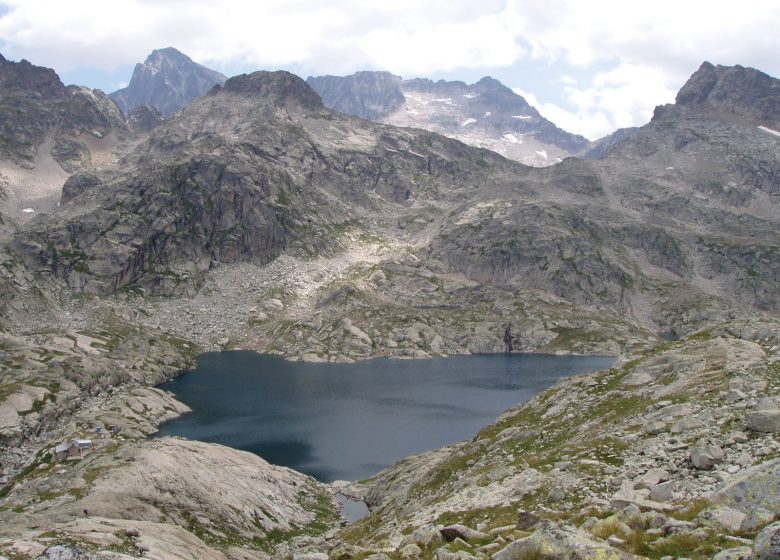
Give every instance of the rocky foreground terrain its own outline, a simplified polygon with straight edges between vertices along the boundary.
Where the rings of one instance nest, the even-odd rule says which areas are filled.
[[[569,158],[548,168],[532,168],[431,132],[370,122],[329,110],[303,80],[282,71],[233,77],[167,119],[147,108],[126,119],[112,104],[117,141],[107,158],[95,158],[90,143],[77,168],[58,163],[50,143],[64,133],[43,116],[60,105],[26,91],[25,84],[45,79],[55,100],[69,92],[49,70],[3,60],[0,77],[16,85],[7,104],[38,103],[5,116],[3,166],[33,175],[56,164],[59,180],[47,183],[60,202],[23,219],[4,209],[0,271],[0,461],[6,480],[0,488],[0,553],[10,558],[470,558],[777,557],[779,392],[780,168],[780,84],[754,69],[701,65],[671,105],[658,108],[652,121],[593,161]],[[526,404],[511,409],[469,441],[403,460],[366,481],[326,485],[248,454],[213,445],[172,438],[147,439],[162,422],[186,411],[186,407],[154,386],[186,371],[205,348],[248,348],[306,361],[345,361],[379,356],[418,357],[503,350],[506,326],[518,351],[608,353],[619,358],[614,369],[563,381]],[[366,499],[371,515],[343,529],[332,495],[338,491]],[[56,445],[85,437],[94,441],[88,453],[70,460],[57,457]],[[27,197],[31,185],[5,174],[4,196]],[[68,112],[72,122],[89,122],[78,107]],[[32,138],[24,153],[13,134]]]

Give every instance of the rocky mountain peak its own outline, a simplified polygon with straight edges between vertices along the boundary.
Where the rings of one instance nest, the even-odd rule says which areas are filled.
[[[242,74],[228,79],[221,88],[214,88],[212,93],[217,95],[226,94],[233,94],[256,99],[261,99],[266,102],[291,108],[317,109],[323,106],[321,99],[313,89],[300,77],[285,71],[257,71],[250,74]]]
[[[195,64],[191,58],[173,47],[168,47],[160,49],[155,49],[150,53],[145,61],[145,64],[154,67],[160,68],[164,63],[183,64]]]
[[[780,81],[758,70],[741,66],[717,66],[705,61],[681,88],[676,97],[676,104],[688,108],[736,115],[763,122],[780,122]]]
[[[142,105],[148,105],[157,109],[165,116],[169,116],[193,100],[208,92],[214,85],[224,83],[226,77],[220,73],[194,62],[191,58],[172,47],[153,50],[143,63],[136,64],[130,83],[127,87],[110,94],[126,115],[133,109]]]

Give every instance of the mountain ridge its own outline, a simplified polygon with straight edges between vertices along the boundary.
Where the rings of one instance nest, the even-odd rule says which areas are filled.
[[[324,76],[307,78],[307,82],[320,94],[326,106],[342,112],[397,126],[421,128],[449,136],[474,146],[487,148],[522,163],[539,166],[549,165],[565,157],[583,152],[590,144],[585,138],[565,132],[543,117],[520,96],[493,78],[485,77],[473,84],[456,81],[433,80],[422,78],[404,80],[387,72],[364,71],[346,77]]]

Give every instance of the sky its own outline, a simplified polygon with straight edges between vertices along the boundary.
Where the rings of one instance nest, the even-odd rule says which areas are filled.
[[[175,47],[196,61],[229,76],[261,69],[285,69],[300,75],[347,75],[359,70],[387,70],[406,78],[423,77],[473,82],[489,74],[522,95],[546,117],[564,129],[595,140],[621,127],[642,125],[649,120],[656,105],[672,102],[678,89],[705,59],[715,64],[750,66],[780,77],[780,2],[776,0],[742,0],[738,2],[686,0],[638,2],[627,0],[353,0],[0,0],[0,53],[10,60],[26,59],[38,65],[54,68],[65,82],[113,91],[127,85],[135,63],[143,61],[154,48]]]

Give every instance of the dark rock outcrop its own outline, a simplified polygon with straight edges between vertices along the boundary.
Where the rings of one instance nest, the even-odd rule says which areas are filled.
[[[388,72],[377,72],[363,71],[346,77],[334,76],[327,76],[309,77],[306,81],[320,96],[324,105],[336,111],[371,120],[379,120],[397,110],[403,105],[405,98],[401,90],[401,78]]]
[[[193,100],[201,96],[218,84],[222,84],[227,79],[222,74],[194,62],[188,57],[174,48],[155,49],[143,63],[137,63],[128,86],[110,94],[125,114],[142,105],[147,105],[157,109],[165,116],[169,116],[177,111]]]
[[[152,130],[163,123],[165,119],[161,112],[157,109],[146,105],[142,105],[131,110],[127,116],[128,125],[133,132],[148,132]]]

